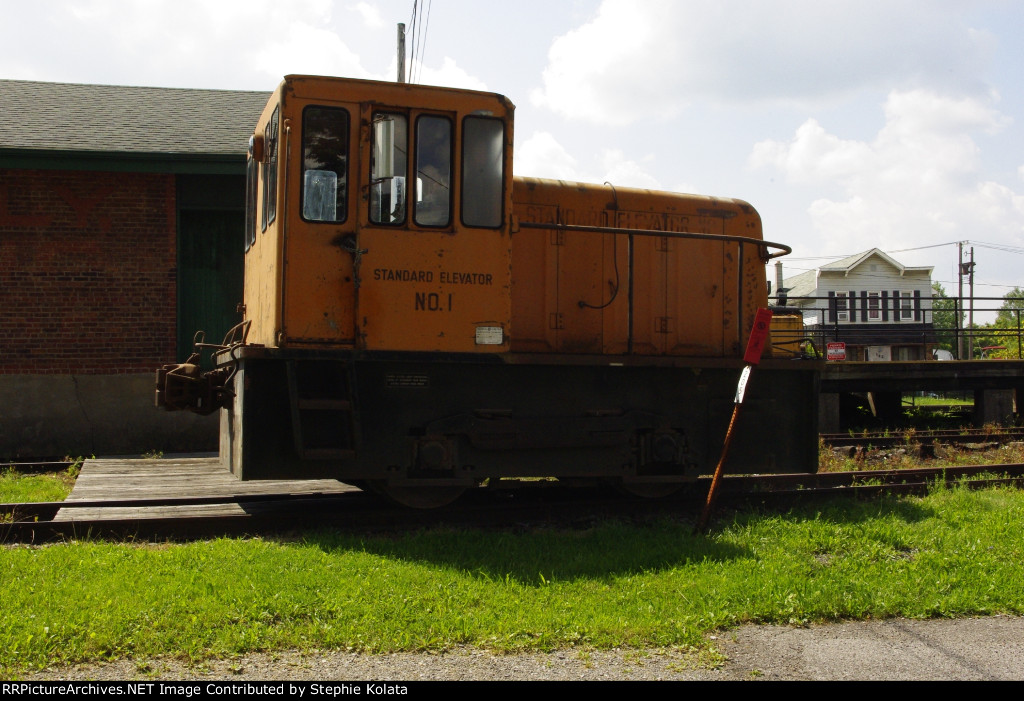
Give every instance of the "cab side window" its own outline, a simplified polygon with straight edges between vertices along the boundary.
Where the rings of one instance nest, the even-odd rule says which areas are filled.
[[[258,165],[254,157],[252,144],[254,140],[251,136],[247,161],[246,182],[245,228],[245,252],[249,251],[256,239],[256,205],[258,181]]]
[[[500,227],[503,219],[504,127],[500,119],[467,116],[463,124],[462,187],[462,220],[465,225],[493,228]]]
[[[302,206],[302,218],[308,221],[333,222],[343,222],[347,217],[347,200],[349,145],[349,114],[345,109],[319,106],[308,106],[303,113],[302,147],[303,151]]]
[[[265,128],[264,139],[265,147],[265,157],[262,165],[263,173],[263,201],[261,221],[261,230],[265,231],[268,224],[272,223],[276,217],[277,187],[277,154],[279,117],[280,107],[277,106]]]
[[[377,224],[399,225],[406,221],[406,180],[408,153],[408,136],[407,119],[404,114],[377,112],[373,118],[373,134],[370,191],[370,221]]]
[[[430,115],[422,115],[416,121],[416,164],[415,223],[421,226],[447,226],[450,220],[451,197],[452,123],[447,118]]]

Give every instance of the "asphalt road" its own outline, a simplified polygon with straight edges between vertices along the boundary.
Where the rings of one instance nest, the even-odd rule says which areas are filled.
[[[1024,618],[998,616],[983,618],[940,620],[906,620],[861,621],[801,628],[774,626],[747,626],[722,634],[717,643],[730,660],[722,670],[713,673],[729,679],[812,680],[1024,680]]]

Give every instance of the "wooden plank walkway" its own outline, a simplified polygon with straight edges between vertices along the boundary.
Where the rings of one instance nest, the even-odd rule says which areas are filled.
[[[85,461],[71,493],[65,501],[118,501],[144,499],[207,497],[226,497],[268,494],[335,494],[359,490],[336,480],[276,480],[240,481],[214,457],[201,458],[137,459],[90,459]],[[61,509],[54,518],[59,521],[103,518],[120,519],[196,517],[243,514],[243,509],[236,504],[202,504],[164,507],[119,507],[100,509],[85,508]]]

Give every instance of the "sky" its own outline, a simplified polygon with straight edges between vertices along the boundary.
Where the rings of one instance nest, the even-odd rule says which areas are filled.
[[[515,173],[525,175],[738,198],[751,203],[762,215],[765,238],[794,248],[783,261],[786,277],[877,246],[906,266],[934,266],[933,279],[954,295],[958,287],[958,241],[975,254],[975,296],[999,297],[1024,282],[1024,49],[1024,2],[1015,0],[560,0],[104,0],[0,0],[0,78],[99,84],[271,91],[286,73],[395,80],[397,23],[406,23],[413,82],[504,93],[516,104]]]

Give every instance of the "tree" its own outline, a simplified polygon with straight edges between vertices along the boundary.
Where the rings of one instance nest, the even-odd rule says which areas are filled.
[[[1016,328],[1017,325],[1018,313],[1024,313],[1024,291],[1017,287],[1004,295],[1004,301],[997,314],[996,321],[997,326],[1002,322],[1006,323],[1003,328]]]
[[[955,351],[957,322],[957,299],[948,297],[940,282],[932,282],[932,320],[936,335],[938,346],[944,350]],[[961,311],[961,322],[963,322],[963,315]],[[964,326],[960,323],[960,329]]]
[[[1002,345],[1004,349],[996,350],[989,354],[989,357],[998,358],[1021,358],[1021,329],[1024,313],[1024,291],[1016,286],[1013,290],[1004,295],[1004,301],[997,314],[995,321],[991,326],[993,341],[988,345]]]

